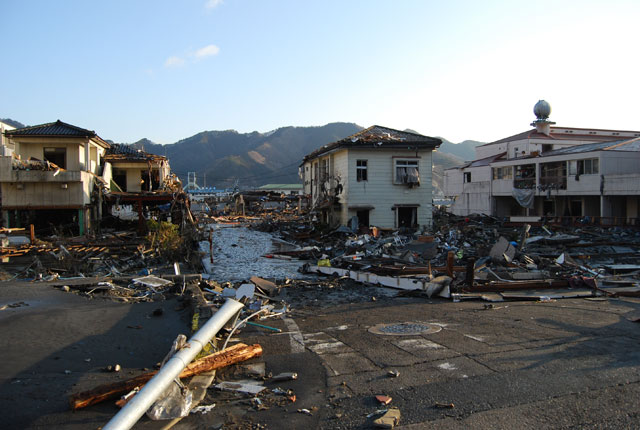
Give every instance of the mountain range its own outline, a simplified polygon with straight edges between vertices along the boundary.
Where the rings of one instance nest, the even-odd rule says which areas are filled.
[[[231,187],[237,180],[241,188],[255,187],[269,183],[299,183],[298,166],[305,155],[322,146],[360,131],[364,128],[354,123],[338,122],[316,127],[283,127],[267,133],[239,133],[235,130],[217,131],[205,131],[172,144],[162,145],[143,139],[131,144],[137,148],[151,153],[168,156],[173,171],[186,183],[188,172],[196,172],[197,183],[201,186]],[[466,160],[475,159],[475,147],[482,142],[466,141],[456,145],[442,138],[443,142],[440,148],[434,153],[433,164],[433,182],[437,192],[442,189],[443,173],[444,169],[461,165]]]
[[[323,126],[297,127],[283,127],[264,134],[256,131],[249,133],[240,133],[234,130],[214,131],[205,131],[171,144],[157,144],[146,138],[129,144],[150,153],[167,156],[173,170],[186,185],[189,172],[196,172],[198,186],[232,187],[237,181],[240,188],[250,188],[270,183],[299,183],[298,166],[305,155],[322,146],[360,131],[364,128],[354,123],[335,122]],[[456,144],[441,137],[443,143],[433,155],[433,184],[437,195],[442,188],[443,171],[448,168],[455,167],[475,158],[475,146],[482,143],[469,140]],[[3,122],[22,126],[16,121],[3,118]]]

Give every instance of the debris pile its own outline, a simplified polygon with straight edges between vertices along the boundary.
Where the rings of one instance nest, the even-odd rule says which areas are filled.
[[[329,229],[309,220],[310,215],[268,217],[251,225],[256,229],[273,232],[288,243],[298,245],[287,250],[267,253],[264,257],[309,260],[303,267],[304,273],[316,273],[352,279],[362,283],[406,290],[420,290],[428,296],[438,295],[455,300],[480,299],[492,301],[592,296],[597,295],[640,295],[640,266],[636,264],[640,251],[640,233],[637,229],[588,225],[578,227],[541,224],[513,224],[495,217],[483,215],[460,217],[440,211],[435,214],[433,231],[418,232],[372,228],[363,233],[357,225]]]

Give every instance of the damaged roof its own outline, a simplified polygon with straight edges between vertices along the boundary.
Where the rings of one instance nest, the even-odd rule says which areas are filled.
[[[317,157],[325,153],[338,148],[407,148],[434,149],[440,146],[442,142],[441,139],[426,136],[410,132],[397,130],[381,126],[375,125],[337,141],[325,145],[309,154],[304,157],[303,162]]]
[[[129,145],[123,144],[112,144],[110,148],[107,151],[104,157],[106,161],[121,161],[136,162],[159,161],[165,161],[167,157],[148,153],[144,151],[136,149]]]
[[[543,154],[543,157],[567,154],[572,154],[599,151],[621,151],[636,152],[640,151],[640,138],[635,138],[615,141],[611,142],[602,142],[587,144],[573,146],[557,149]]]
[[[46,137],[81,137],[93,139],[106,148],[109,148],[109,144],[97,135],[95,131],[84,129],[58,120],[55,122],[26,127],[18,129],[5,131],[5,135],[11,137],[29,136]]]

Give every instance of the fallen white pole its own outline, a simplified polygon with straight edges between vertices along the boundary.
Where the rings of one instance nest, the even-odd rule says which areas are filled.
[[[189,340],[187,346],[176,353],[141,390],[134,398],[130,401],[104,426],[102,430],[127,430],[134,426],[139,419],[176,378],[181,372],[197,355],[203,348],[218,332],[244,305],[237,301],[228,298],[225,303]]]

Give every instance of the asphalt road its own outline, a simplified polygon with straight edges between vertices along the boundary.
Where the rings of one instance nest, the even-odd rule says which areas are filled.
[[[460,302],[396,297],[371,288],[354,286],[351,290],[319,289],[283,292],[282,298],[293,305],[287,317],[262,321],[284,331],[275,333],[254,327],[244,328],[238,337],[245,343],[261,343],[265,353],[256,363],[263,363],[267,373],[298,372],[297,380],[264,385],[294,390],[296,403],[271,393],[263,397],[264,410],[257,410],[250,397],[210,389],[203,404],[217,403],[211,413],[188,416],[173,428],[177,429],[210,428],[327,429],[370,429],[380,407],[373,396],[383,394],[393,398],[391,405],[401,409],[400,429],[533,429],[546,428],[569,429],[615,429],[638,428],[638,406],[640,398],[640,323],[631,321],[640,313],[640,299],[570,299],[551,302],[500,302],[487,309],[484,302]],[[67,408],[67,395],[107,381],[132,375],[162,360],[177,333],[188,333],[189,313],[176,299],[159,303],[128,304],[91,300],[45,286],[23,286],[0,285],[0,305],[21,302],[28,304],[0,311],[0,406],[3,411],[2,428],[35,429],[44,427],[65,429],[99,428],[118,410],[111,403],[71,413]],[[380,324],[391,324],[387,331],[431,330],[427,332],[399,335],[380,335],[369,330]],[[102,367],[119,362],[124,368],[119,375],[101,372]],[[161,428],[145,417],[135,428]],[[222,379],[236,379],[236,368],[219,373]],[[154,318],[153,311],[162,306],[164,313]],[[390,369],[400,372],[398,378],[387,375]],[[452,408],[441,408],[436,405],[454,404]],[[311,416],[297,411],[308,408]]]

